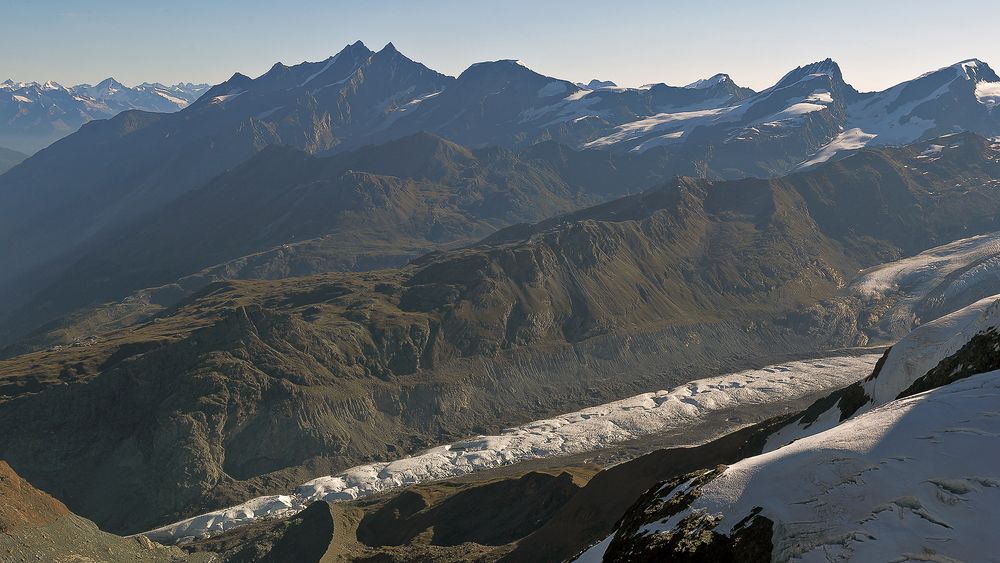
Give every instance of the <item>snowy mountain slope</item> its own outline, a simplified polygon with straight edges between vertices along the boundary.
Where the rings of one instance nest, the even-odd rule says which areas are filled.
[[[186,107],[208,89],[208,85],[183,83],[171,86],[146,83],[133,87],[124,86],[111,77],[94,86],[87,84],[65,87],[53,82],[43,84],[7,81],[0,83],[0,143],[20,151],[31,153],[72,132],[88,121],[108,118],[130,109],[159,112],[174,112]]]
[[[732,145],[742,150],[780,160],[782,150],[790,156],[798,154],[786,142],[797,139],[808,156],[797,163],[801,169],[842,156],[865,146],[902,145],[960,130],[989,135],[1000,134],[1000,115],[993,111],[1000,97],[1000,79],[984,62],[972,59],[935,71],[880,92],[859,93],[844,81],[838,64],[828,59],[792,70],[770,88],[742,99],[738,97],[707,99],[697,104],[664,108],[658,112],[618,123],[610,122],[614,130],[581,144],[585,146],[642,152],[655,147],[668,146],[675,150],[696,155],[695,146],[713,146],[727,150]],[[575,120],[605,118],[585,103],[589,96],[575,98],[573,109],[565,114]],[[729,80],[725,74],[690,84],[689,89],[713,88]]]
[[[615,132],[587,143],[588,147],[608,147],[642,152],[650,148],[688,140],[696,128],[703,128],[694,141],[708,143],[733,143],[783,137],[821,117],[825,119],[829,114],[836,121],[842,117],[843,110],[841,98],[854,96],[855,92],[843,82],[839,67],[828,59],[790,71],[771,88],[741,100],[728,100],[722,104],[698,109],[684,108],[680,111],[663,112],[643,119],[619,125]],[[727,75],[717,75],[712,78],[689,85],[692,90],[711,89],[730,80]]]
[[[343,500],[359,498],[409,484],[448,477],[534,458],[583,452],[646,435],[696,424],[710,413],[745,405],[772,403],[804,396],[855,380],[870,371],[878,355],[834,357],[795,362],[695,381],[674,389],[645,394],[509,429],[498,436],[482,436],[429,450],[419,455],[395,461],[351,468],[338,475],[318,478],[302,485],[292,494],[256,498],[237,506],[198,516],[148,532],[147,536],[157,541],[174,542],[187,537],[210,535],[264,518],[288,516],[319,500]]]
[[[766,440],[761,454],[726,467],[710,468],[666,481],[648,491],[626,514],[615,533],[582,554],[579,561],[659,560],[663,559],[689,561],[730,560],[738,554],[746,561],[891,560],[916,553],[935,561],[985,560],[971,539],[984,532],[970,520],[996,518],[996,489],[1000,484],[996,458],[976,453],[997,450],[996,402],[1000,395],[1000,295],[993,295],[917,328],[886,352],[869,377],[819,400],[786,425],[758,437]],[[952,254],[974,254],[986,244],[980,238],[951,245]],[[927,262],[926,257],[883,268],[890,272],[915,273],[914,263]]]
[[[995,295],[980,300],[968,306],[919,327],[903,338],[890,349],[871,376],[819,401],[799,418],[768,438],[765,451],[773,450],[800,438],[826,430],[849,418],[890,402],[912,387],[915,382],[944,360],[960,351],[978,335],[994,339],[993,330],[1000,325],[1000,296]]]
[[[1000,397],[1000,372],[993,371],[883,405],[827,431],[800,440],[775,451],[747,459],[730,466],[688,475],[653,489],[626,515],[614,537],[594,548],[579,560],[625,561],[675,557],[679,560],[728,560],[738,554],[749,561],[888,561],[892,560],[987,561],[994,557],[993,529],[1000,514],[1000,419],[995,408]]]
[[[423,103],[393,124],[384,134],[394,136],[424,129],[475,147],[491,144],[510,145],[532,144],[542,140],[553,140],[570,145],[579,146],[600,136],[611,133],[615,127],[666,112],[692,111],[726,105],[752,94],[751,90],[737,86],[728,76],[716,77],[699,88],[674,87],[663,84],[654,84],[636,88],[624,88],[596,80],[586,85],[572,83],[536,73],[519,61],[502,60],[471,65],[442,95]]]
[[[888,335],[908,330],[929,319],[934,319],[1000,291],[1000,233],[991,233],[957,241],[933,248],[914,256],[868,269],[847,287],[845,293],[859,300],[867,308],[880,310],[879,330]]]
[[[810,166],[867,145],[902,145],[960,130],[976,132],[987,136],[1000,134],[1000,113],[994,112],[1000,90],[1000,77],[985,63],[976,59],[970,59],[926,74],[883,91],[860,94],[848,102],[846,120],[842,126],[843,132],[818,151],[814,157],[805,161],[802,166]]]

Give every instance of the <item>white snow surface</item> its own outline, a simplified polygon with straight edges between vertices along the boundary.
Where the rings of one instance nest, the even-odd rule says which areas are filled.
[[[919,317],[921,307],[932,301],[936,311],[954,311],[949,314],[917,327],[894,346],[877,380],[864,384],[865,392],[875,400],[868,408],[880,405],[894,398],[943,359],[954,353],[976,333],[1000,322],[995,318],[1000,287],[1000,234],[996,232],[960,240],[928,250],[918,255],[868,269],[846,289],[847,293],[878,306],[886,297],[893,300],[882,316],[888,324],[906,326],[923,321]],[[770,451],[795,440],[833,427],[839,422],[840,412],[836,405],[807,425],[794,423],[771,435],[764,450]]]
[[[780,449],[735,463],[704,487],[692,506],[664,522],[649,523],[643,531],[654,534],[670,529],[683,518],[694,513],[723,516],[714,530],[726,534],[756,507],[763,507],[761,515],[774,521],[774,561],[996,561],[995,535],[1000,509],[1000,371],[971,377],[918,395],[891,402],[819,434],[802,439]]]
[[[685,86],[685,88],[696,89],[705,89],[710,88],[724,82],[730,78],[727,74],[719,73],[709,78],[696,80],[696,81]]]
[[[735,105],[688,111],[661,113],[621,125],[611,134],[597,139],[586,144],[586,148],[601,148],[646,137],[653,134],[658,134],[631,150],[640,152],[663,143],[663,139],[681,139],[697,127],[738,120],[747,109],[747,105]]]
[[[805,161],[799,165],[800,169],[823,163],[828,161],[840,152],[856,150],[864,147],[876,137],[877,135],[866,133],[859,128],[853,128],[842,132],[829,143],[820,149],[812,158]]]
[[[1000,294],[982,299],[967,307],[919,327],[894,345],[878,377],[862,385],[875,406],[884,404],[892,400],[919,378],[935,367],[941,360],[955,353],[978,333],[992,327],[1000,326]],[[868,407],[863,407],[862,412]]]
[[[981,285],[1000,285],[1000,232],[993,232],[956,241],[930,249],[914,256],[874,267],[867,270],[849,286],[848,293],[869,298],[898,294],[902,294],[901,303],[906,304],[924,299],[932,291],[941,294],[937,297],[944,303],[953,302],[948,308],[955,311],[966,304],[955,300],[971,288]]]
[[[856,417],[893,400],[919,378],[935,367],[940,361],[954,354],[976,334],[992,327],[1000,327],[1000,294],[980,300],[959,310],[916,328],[894,345],[877,377],[862,384],[865,394],[872,399],[852,416]],[[771,451],[797,440],[833,428],[839,423],[840,411],[838,406],[834,405],[809,425],[792,423],[770,436],[763,451]]]
[[[234,89],[227,93],[227,94],[216,96],[211,99],[211,104],[224,104],[229,101],[245,93],[245,90],[241,89]]]
[[[406,485],[455,476],[530,459],[584,452],[647,435],[697,424],[712,412],[739,406],[777,402],[847,385],[869,374],[878,358],[877,354],[799,361],[694,381],[669,390],[648,393],[509,429],[496,436],[480,436],[429,450],[417,455],[390,462],[376,463],[351,468],[337,475],[317,478],[300,486],[290,495],[275,495],[256,498],[239,505],[194,517],[144,533],[151,539],[170,543],[214,534],[263,519],[290,516],[302,510],[312,502],[356,499]]]

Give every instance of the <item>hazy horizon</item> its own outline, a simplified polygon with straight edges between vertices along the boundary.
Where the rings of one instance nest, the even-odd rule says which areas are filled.
[[[852,0],[840,3],[836,12],[811,10],[787,0],[777,0],[764,5],[729,5],[725,2],[636,2],[611,12],[597,2],[580,2],[571,6],[513,0],[494,13],[482,6],[449,1],[420,6],[389,0],[379,9],[363,3],[298,2],[293,6],[274,6],[257,0],[238,3],[225,0],[206,5],[180,0],[167,5],[147,6],[112,0],[95,7],[68,0],[37,2],[0,0],[7,24],[0,36],[0,48],[17,54],[0,67],[0,80],[94,84],[110,76],[130,86],[142,82],[222,82],[236,72],[258,77],[277,61],[288,65],[324,59],[359,39],[375,51],[390,41],[406,56],[453,77],[475,62],[514,58],[543,74],[583,83],[595,78],[629,86],[661,82],[680,86],[723,71],[740,84],[759,90],[771,85],[789,69],[829,57],[840,63],[846,80],[861,91],[879,90],[937,68],[975,57],[1000,67],[1000,47],[989,42],[988,18],[975,18],[976,9],[989,6],[985,2],[958,0],[943,10],[938,3],[926,1],[869,3]],[[35,32],[43,26],[50,31],[42,37]]]

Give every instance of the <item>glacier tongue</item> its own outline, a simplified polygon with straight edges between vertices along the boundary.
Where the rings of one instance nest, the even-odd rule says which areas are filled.
[[[451,477],[531,459],[585,452],[648,435],[698,424],[711,413],[748,405],[758,405],[794,399],[854,382],[870,373],[879,355],[870,354],[861,356],[845,356],[793,362],[694,381],[672,389],[644,394],[508,429],[495,436],[481,436],[434,448],[417,455],[390,462],[369,464],[352,468],[336,475],[317,478],[300,486],[291,495],[274,495],[256,498],[239,505],[194,517],[147,532],[145,536],[162,543],[172,543],[191,538],[208,536],[262,519],[290,516],[302,510],[312,502],[356,499],[410,484]]]

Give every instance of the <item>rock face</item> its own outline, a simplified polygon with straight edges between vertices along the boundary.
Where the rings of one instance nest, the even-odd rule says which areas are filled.
[[[69,515],[69,510],[62,503],[48,495],[34,488],[15,473],[7,463],[0,461],[0,492],[4,501],[0,511],[0,532],[8,535],[20,530],[46,526]]]
[[[98,337],[91,345],[41,351],[2,362],[0,431],[15,438],[0,445],[0,457],[83,514],[116,531],[139,531],[239,500],[293,486],[313,476],[489,430],[717,372],[732,362],[857,342],[857,326],[817,341],[791,313],[836,295],[859,267],[916,251],[939,240],[995,229],[999,202],[991,186],[996,154],[985,140],[969,135],[947,157],[916,170],[921,147],[871,151],[784,179],[725,182],[680,179],[638,194],[530,226],[510,227],[474,247],[425,256],[398,270],[213,284],[152,320]],[[677,366],[664,376],[661,365]]]
[[[64,504],[32,486],[13,471],[7,463],[0,461],[0,559],[14,563],[41,561],[77,561],[138,562],[175,562],[179,561],[204,562],[213,560],[207,555],[188,556],[179,549],[160,546],[145,539],[122,538],[100,531],[94,524],[71,513]]]
[[[431,533],[430,545],[455,546],[468,542],[489,546],[503,545],[523,537],[540,526],[580,490],[569,473],[562,473],[557,476],[532,472],[518,478],[489,483],[452,496],[431,506],[418,492],[409,491],[401,494],[361,520],[357,533],[358,540],[371,547],[406,545],[414,541],[420,535]]]
[[[280,563],[287,562],[318,563],[322,561],[341,560],[333,558],[342,546],[332,546],[331,543],[344,541],[343,533],[339,528],[344,524],[336,509],[326,502],[317,502],[299,514],[287,520],[273,523],[266,523],[192,546],[186,546],[189,551],[219,554],[218,558],[228,563],[254,563],[261,562]]]

